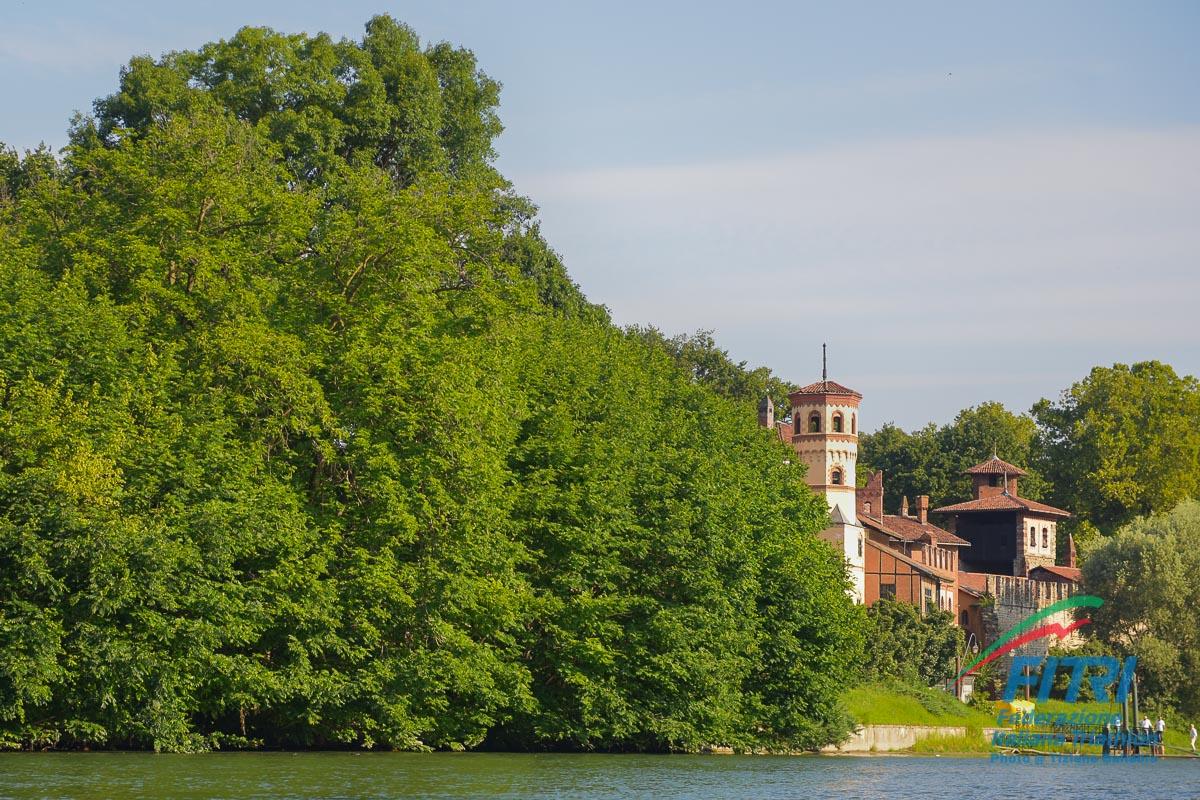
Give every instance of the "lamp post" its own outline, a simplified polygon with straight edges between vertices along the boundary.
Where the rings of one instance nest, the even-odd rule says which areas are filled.
[[[958,675],[962,668],[961,663],[965,658],[968,651],[973,655],[977,655],[979,651],[979,644],[973,632],[968,632],[968,637],[965,642],[963,651],[956,656],[956,666],[955,693],[956,699],[962,700],[962,693],[963,677]]]

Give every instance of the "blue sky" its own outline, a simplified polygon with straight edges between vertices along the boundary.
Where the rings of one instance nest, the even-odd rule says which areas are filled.
[[[77,2],[0,1],[0,140],[18,147],[63,144],[68,117],[115,87],[119,67],[130,55],[196,47],[248,24],[356,37],[371,14],[386,12],[409,23],[427,40],[448,40],[475,50],[484,69],[504,84],[499,167],[542,208],[543,230],[590,297],[609,306],[619,323],[651,323],[671,332],[711,329],[733,355],[802,383],[818,376],[821,341],[830,344],[831,376],[862,391],[865,429],[891,419],[906,427],[949,420],[961,408],[994,398],[1019,411],[1082,378],[1092,366],[1158,357],[1193,375],[1200,366],[1200,3],[865,4],[541,3]]]

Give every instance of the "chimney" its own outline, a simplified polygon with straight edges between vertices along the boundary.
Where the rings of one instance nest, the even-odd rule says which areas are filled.
[[[901,513],[901,517],[909,517],[909,507],[907,495],[902,498]]]
[[[920,495],[917,499],[918,519],[923,524],[927,523],[929,504],[929,495]]]
[[[1073,568],[1077,567],[1077,556],[1076,549],[1073,537],[1073,534],[1068,533],[1067,544],[1067,563],[1065,566]]]

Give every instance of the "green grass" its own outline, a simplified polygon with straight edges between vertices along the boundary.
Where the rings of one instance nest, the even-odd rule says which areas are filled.
[[[946,735],[935,735],[919,740],[910,748],[908,752],[924,754],[953,754],[957,755],[977,753],[984,754],[992,752],[994,748],[978,729],[969,728],[967,734],[954,736]]]
[[[995,718],[968,706],[943,691],[895,683],[863,685],[850,690],[843,695],[843,701],[853,718],[860,724],[876,724],[984,727],[995,726]]]

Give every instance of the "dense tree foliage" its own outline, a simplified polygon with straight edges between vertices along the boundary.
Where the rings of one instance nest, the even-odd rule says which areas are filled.
[[[916,685],[933,686],[954,677],[956,670],[956,658],[962,654],[963,633],[949,612],[937,610],[924,614],[913,605],[882,598],[868,609],[867,642],[864,658],[863,674],[866,679],[876,681],[892,679]]]
[[[929,494],[933,507],[968,500],[971,496],[971,482],[964,470],[996,454],[1007,461],[1027,469],[1031,473],[1020,481],[1021,495],[1037,499],[1044,493],[1045,483],[1033,465],[1037,432],[1036,424],[1029,416],[1013,414],[997,402],[987,402],[960,412],[952,423],[942,426],[931,424],[909,433],[889,423],[859,438],[859,480],[864,480],[873,469],[884,471],[885,507],[895,514],[902,498]]]
[[[1169,512],[1133,520],[1112,536],[1096,542],[1083,567],[1083,589],[1104,598],[1106,604],[1090,612],[1092,634],[1122,655],[1136,655],[1145,693],[1176,706],[1189,715],[1200,714],[1200,685],[1195,678],[1200,672],[1200,587],[1195,578],[1200,572],[1200,502],[1188,500]]]
[[[1040,464],[1053,485],[1052,499],[1106,533],[1137,516],[1168,511],[1185,498],[1200,498],[1200,382],[1191,376],[1179,377],[1169,365],[1153,361],[1093,369],[1088,377],[1066,390],[1056,404],[1044,399],[1033,410],[1040,427]]]
[[[669,337],[653,326],[633,326],[630,331],[645,341],[666,351],[678,365],[696,381],[723,396],[743,403],[754,409],[763,397],[770,397],[781,420],[790,412],[789,393],[794,387],[774,375],[767,367],[749,368],[746,361],[735,362],[726,350],[720,347],[714,339],[711,331],[699,331],[692,335],[682,334]]]
[[[847,724],[836,699],[862,648],[862,612],[849,601],[844,564],[815,534],[828,518],[783,444],[756,427],[753,412],[678,366],[676,353],[614,326],[581,295],[538,232],[530,203],[513,195],[491,164],[498,88],[462,49],[422,45],[408,28],[380,16],[359,43],[249,29],[196,51],[133,60],[93,118],[78,120],[62,163],[45,152],[0,158],[0,705],[0,744],[195,749],[252,745],[693,749],[706,744],[810,748],[840,736]]]

